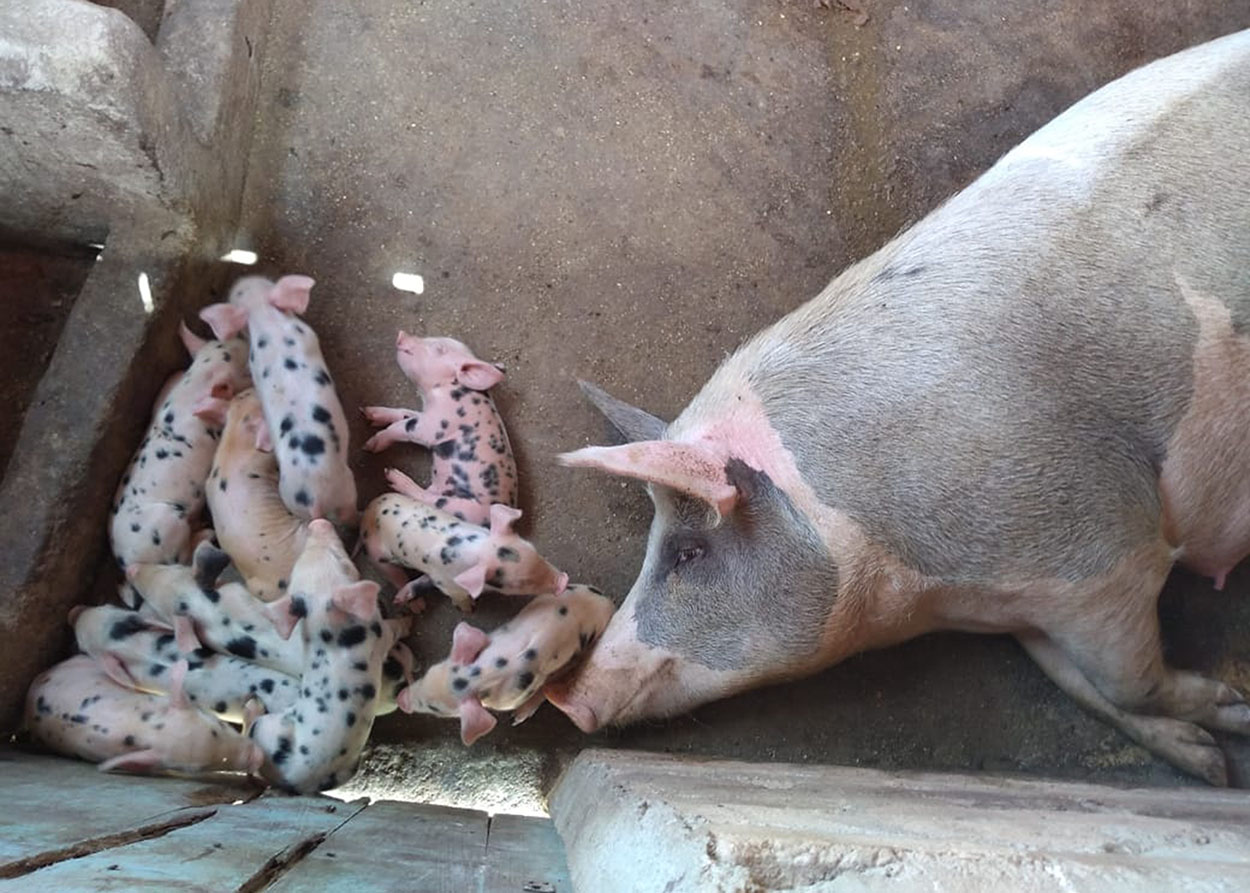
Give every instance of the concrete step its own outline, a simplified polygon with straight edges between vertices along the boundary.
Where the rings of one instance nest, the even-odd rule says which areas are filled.
[[[979,891],[1134,890],[1234,891],[1250,889],[1250,795],[1240,791],[1123,789],[1086,784],[828,767],[698,760],[634,752],[587,749],[569,768],[551,795],[551,814],[564,841],[576,891],[612,891],[907,890]]]

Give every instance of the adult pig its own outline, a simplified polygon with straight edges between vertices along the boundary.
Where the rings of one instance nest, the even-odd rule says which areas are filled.
[[[1148,65],[1084,99],[1011,152],[966,190],[735,352],[671,425],[590,389],[591,397],[632,443],[566,454],[563,461],[647,482],[656,511],[640,576],[575,681],[547,692],[583,730],[676,712],[741,690],[814,672],[851,654],[940,629],[1013,633],[1060,688],[1158,755],[1216,785],[1227,781],[1224,756],[1204,728],[1250,733],[1250,706],[1227,684],[1164,663],[1156,613],[1157,596],[1175,561],[1221,581],[1250,550],[1250,105],[1249,30]]]
[[[249,365],[262,405],[280,470],[280,494],[289,511],[307,520],[324,517],[337,524],[354,525],[357,517],[355,481],[347,464],[349,430],[343,410],[325,363],[316,333],[297,317],[305,313],[314,281],[307,276],[287,275],[274,282],[259,276],[242,277],[232,288],[227,302],[206,307],[200,314],[219,337],[227,337],[247,328],[249,336]]]
[[[120,566],[136,563],[174,563],[187,560],[192,549],[192,530],[205,503],[204,488],[231,395],[249,386],[246,344],[240,339],[205,341],[183,326],[179,333],[193,360],[185,372],[171,379],[157,402],[148,431],[123,477],[115,495],[109,529],[112,550]]]

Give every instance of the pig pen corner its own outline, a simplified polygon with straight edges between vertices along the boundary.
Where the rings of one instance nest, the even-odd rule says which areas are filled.
[[[254,759],[278,793],[240,775],[141,777],[34,752],[23,733],[0,753],[0,889],[44,881],[60,889],[780,890],[825,888],[846,875],[865,888],[1050,889],[1064,871],[1079,884],[1234,889],[1250,884],[1245,792],[1208,790],[1075,706],[1005,637],[941,634],[858,656],[813,677],[711,703],[684,716],[584,734],[540,697],[543,680],[602,631],[589,582],[619,605],[639,572],[652,510],[641,487],[558,464],[554,457],[611,436],[576,385],[586,379],[664,419],[673,419],[729,352],[974,179],[1008,149],[1087,93],[1144,63],[1250,25],[1246,3],[1196,2],[1181,15],[1123,0],[1105,4],[1004,2],[988,15],[951,0],[876,3],[522,4],[488,10],[476,4],[243,0],[40,0],[0,7],[0,289],[0,633],[0,706],[5,730],[17,730],[31,682],[75,650],[118,652],[114,623],[149,651],[85,682],[106,695],[143,676],[153,712],[223,705],[194,735],[226,735],[238,748],[214,757],[242,770]],[[218,525],[216,545],[188,533],[179,592],[202,602],[138,624],[115,613],[167,532],[136,509],[133,551],[121,555],[109,533],[150,437],[154,464],[165,400],[205,421],[204,438],[240,436],[238,457],[215,461],[202,501],[216,518],[274,465],[269,511],[291,521],[286,572],[272,573],[257,527]],[[275,720],[299,701],[305,654],[256,661],[267,640],[240,641],[217,606],[248,590],[268,592],[264,619],[313,626],[284,593],[308,545],[300,507],[330,515],[342,492],[296,469],[340,443],[362,525],[315,573],[336,579],[322,630],[370,673],[315,705],[341,726],[378,718],[330,774],[293,774],[316,742],[255,718],[253,688]],[[1250,676],[1250,576],[1241,568],[1219,594],[1187,571],[1173,574],[1159,607],[1169,661],[1246,687]],[[257,272],[272,279],[273,367],[250,369],[260,406],[233,422],[220,392],[169,396],[203,344],[240,336],[239,307],[236,282]],[[443,411],[461,442],[418,429],[417,405],[433,418],[440,358],[467,350]],[[265,380],[286,370],[336,394],[336,405],[299,396],[270,422]],[[586,606],[562,629],[539,595],[525,614],[507,587],[524,570],[513,592],[576,591]],[[1250,745],[1221,733],[1234,789],[1250,784]],[[438,526],[437,560],[415,561],[415,527]],[[96,725],[85,699],[65,704],[64,728]],[[237,698],[204,680],[207,669],[247,680]],[[246,309],[250,353],[259,356],[263,307]],[[519,506],[522,516],[473,514],[476,498]],[[544,630],[533,646],[509,644],[507,628]],[[419,508],[445,476],[443,515]],[[392,611],[393,585],[423,611]],[[384,592],[385,617],[356,596]],[[474,691],[472,715],[451,694]]]

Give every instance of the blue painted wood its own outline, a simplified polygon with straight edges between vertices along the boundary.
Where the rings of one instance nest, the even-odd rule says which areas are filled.
[[[64,758],[35,755],[0,749],[0,878],[12,863],[60,850],[80,847],[94,840],[172,821],[178,815],[190,816],[202,813],[204,808],[255,795],[255,788],[240,784],[166,778],[146,778],[100,773],[93,764]]]

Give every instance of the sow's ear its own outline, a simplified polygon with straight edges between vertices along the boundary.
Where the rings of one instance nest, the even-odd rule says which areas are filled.
[[[559,455],[556,460],[567,466],[596,468],[609,473],[629,477],[670,488],[708,502],[722,517],[732,510],[739,496],[739,490],[726,479],[725,463],[707,448],[694,444],[660,440],[654,440],[609,447],[590,447]]]
[[[625,442],[633,442],[662,439],[667,428],[666,422],[642,410],[617,399],[591,383],[579,379],[578,384],[586,398],[600,411]]]

